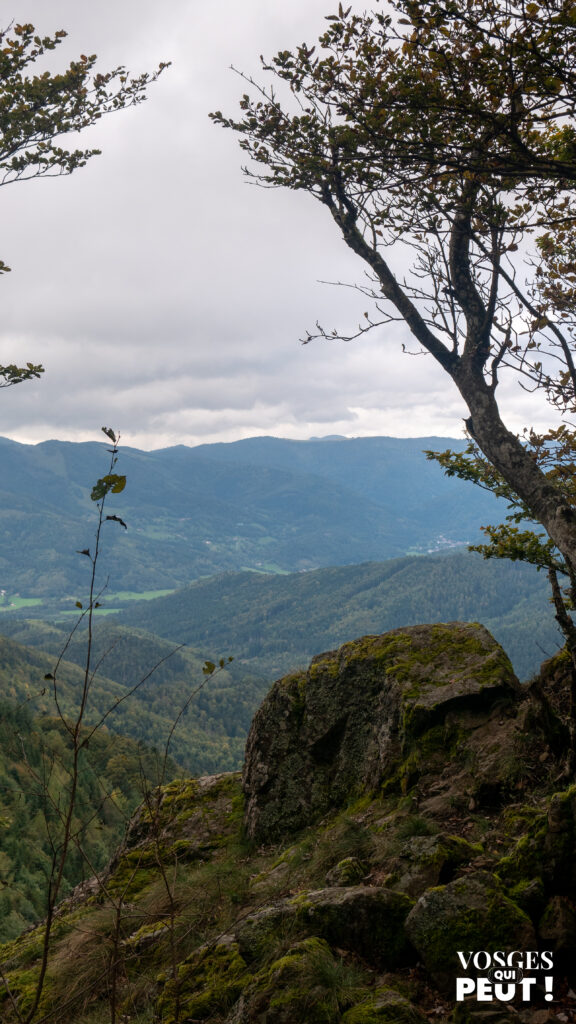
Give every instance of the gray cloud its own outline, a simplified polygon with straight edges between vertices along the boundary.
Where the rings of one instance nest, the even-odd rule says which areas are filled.
[[[175,0],[168,5],[149,0],[80,4],[75,0],[31,1],[17,17],[33,21],[42,32],[64,27],[70,36],[51,60],[54,65],[81,52],[99,52],[103,69],[122,61],[137,72],[162,60],[174,61],[141,107],[105,119],[85,137],[85,144],[102,146],[103,154],[71,178],[14,185],[0,191],[3,225],[1,257],[14,268],[1,281],[3,318],[0,327],[0,361],[36,361],[47,366],[44,380],[2,392],[0,433],[31,442],[47,437],[92,439],[103,422],[121,429],[126,441],[146,448],[271,433],[298,438],[327,433],[458,434],[465,411],[454,389],[430,359],[401,354],[405,333],[396,324],[352,344],[317,342],[303,348],[297,341],[319,319],[326,326],[354,327],[366,306],[357,292],[323,286],[318,279],[361,281],[362,269],[337,236],[323,209],[305,196],[249,187],[241,175],[242,154],[234,137],[209,123],[207,111],[220,108],[233,112],[245,84],[227,68],[231,62],[252,74],[258,71],[258,55],[315,38],[331,6],[324,0],[212,0],[212,4]],[[509,391],[513,425],[534,419],[526,394]]]

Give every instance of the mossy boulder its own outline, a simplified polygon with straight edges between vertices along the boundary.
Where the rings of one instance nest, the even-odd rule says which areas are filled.
[[[407,896],[379,886],[359,886],[335,887],[303,893],[297,896],[279,900],[241,919],[233,928],[233,935],[243,957],[250,963],[264,959],[275,945],[313,936],[326,940],[332,947],[353,951],[377,966],[390,968],[407,963],[413,958],[413,952],[407,941],[404,929],[404,921],[415,902]]]
[[[414,836],[405,841],[395,864],[394,878],[389,887],[417,898],[428,889],[451,881],[458,869],[481,855],[482,847],[477,844],[472,844],[460,837],[442,833],[428,836]]]
[[[509,890],[508,894],[513,901],[534,921],[538,919],[544,908],[546,901],[544,886],[541,877],[528,880],[524,880],[518,883]]]
[[[333,947],[352,950],[371,963],[381,967],[391,968],[410,962],[413,958],[413,952],[407,941],[404,929],[405,920],[414,903],[405,895],[375,886],[351,886],[330,888],[308,893],[295,899],[298,909],[298,918],[308,931],[325,939]]]
[[[290,940],[294,941],[305,933],[303,928],[299,926],[297,919],[297,909],[292,899],[281,899],[239,919],[233,929],[233,934],[242,954],[249,963],[265,958],[276,945]]]
[[[521,835],[506,855],[500,859],[496,866],[496,872],[509,889],[520,894],[526,885],[535,882],[540,883],[541,891],[545,892],[544,878],[549,883],[550,866],[545,859],[545,848],[548,829],[546,812],[541,811],[530,821],[526,821],[525,834]],[[523,901],[520,896],[519,903]]]
[[[557,894],[576,901],[576,860],[573,853],[576,848],[576,785],[572,785],[567,790],[551,795],[547,810],[537,813],[526,828],[525,833],[507,855],[501,859],[496,868],[498,874],[509,887],[522,887],[534,880],[540,880],[547,896]]]
[[[425,1024],[427,1018],[402,995],[394,990],[387,988],[377,988],[368,998],[344,1013],[342,1017],[342,1024]]]
[[[210,1020],[221,1019],[236,1002],[250,979],[248,968],[239,951],[237,944],[225,937],[217,944],[199,949],[178,965],[176,978],[164,975],[159,980],[164,985],[157,1004],[163,1024],[176,1024],[183,1020]]]
[[[256,1021],[266,1024],[339,1024],[342,1012],[360,998],[364,989],[364,980],[359,971],[335,955],[324,940],[312,936],[294,945],[282,956],[260,970],[246,990],[240,1002],[228,1019],[228,1024],[252,1024]]]
[[[150,870],[158,867],[159,863],[173,863],[175,858],[181,862],[201,860],[239,834],[243,809],[243,797],[240,782],[240,772],[231,772],[194,779],[179,779],[157,789],[141,804],[129,823],[125,838],[108,868],[107,884],[115,891],[122,891],[124,899],[128,891],[132,897],[150,880]]]
[[[442,989],[452,993],[459,966],[457,952],[464,950],[520,950],[536,948],[536,938],[533,925],[526,913],[507,897],[502,885],[496,877],[484,870],[461,877],[446,885],[430,889],[418,901],[408,916],[405,927],[407,935],[420,956],[427,970]]]
[[[314,658],[308,671],[287,676],[277,682],[255,716],[247,742],[243,782],[246,799],[245,825],[248,835],[260,843],[273,842],[365,792],[376,791],[385,780],[402,773],[402,766],[425,733],[429,734],[454,714],[484,712],[499,703],[519,700],[518,684],[507,656],[482,625],[451,623],[409,627],[378,636],[368,636]]]
[[[352,885],[361,881],[367,874],[367,864],[355,856],[349,856],[341,860],[332,868],[328,872],[326,876],[326,886],[337,886]]]

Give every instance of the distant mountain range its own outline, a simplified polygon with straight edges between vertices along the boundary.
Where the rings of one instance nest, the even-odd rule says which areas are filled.
[[[504,511],[495,498],[468,483],[446,477],[439,466],[424,459],[423,449],[462,448],[465,442],[435,437],[404,439],[381,437],[299,441],[262,437],[232,443],[170,448],[151,452],[122,449],[117,471],[127,474],[126,492],[111,500],[110,509],[127,521],[127,532],[111,524],[104,539],[103,573],[110,576],[110,589],[138,594],[181,587],[199,578],[226,571],[293,572],[439,550],[478,539],[480,525],[498,519]],[[80,598],[88,576],[88,561],[77,553],[90,546],[95,511],[89,497],[92,484],[107,472],[106,444],[50,441],[31,446],[0,438],[0,585],[6,603],[17,593],[22,598]]]
[[[528,565],[487,561],[456,547],[478,537],[481,523],[498,521],[506,509],[478,487],[445,477],[438,465],[425,461],[423,448],[461,448],[464,443],[440,438],[289,441],[256,437],[242,442],[150,452],[123,450],[118,468],[128,476],[126,492],[111,499],[110,511],[127,520],[128,530],[106,524],[101,571],[110,577],[94,653],[99,668],[93,699],[95,716],[123,695],[158,662],[161,666],[133,698],[121,703],[108,727],[162,748],[175,713],[202,678],[202,659],[234,656],[232,666],[197,695],[185,724],[174,737],[172,754],[190,770],[213,771],[238,765],[250,717],[276,677],[357,636],[421,622],[461,620],[483,622],[506,649],[521,680],[530,676],[562,643],[551,611],[546,578]],[[80,632],[69,642],[74,619],[66,610],[86,589],[89,563],[79,552],[90,545],[96,519],[90,488],[107,470],[105,445],[49,442],[31,447],[0,439],[0,602],[0,633],[12,639],[0,642],[0,698],[18,702],[40,693],[33,706],[49,714],[49,694],[43,693],[43,675],[66,645],[63,702],[71,701],[85,653]],[[189,646],[163,662],[172,644]]]

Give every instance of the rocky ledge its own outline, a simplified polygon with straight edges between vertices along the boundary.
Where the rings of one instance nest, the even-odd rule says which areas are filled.
[[[532,687],[520,687],[504,652],[481,625],[452,623],[414,627],[363,638],[314,659],[309,669],[278,680],[253,721],[243,773],[173,783],[150,797],[135,817],[107,875],[61,911],[42,1009],[47,1018],[93,1024],[103,1020],[113,991],[115,1019],[136,1022],[240,1024],[421,1024],[424,1020],[464,1024],[482,1015],[485,1024],[565,1022],[574,1019],[576,976],[576,787],[563,783],[567,738],[559,700],[562,659]],[[553,1001],[540,971],[526,1001],[519,985],[505,1001],[455,1001],[455,980],[462,971],[458,952],[496,951],[516,958],[546,950],[555,960]],[[3,949],[3,971],[10,994],[0,1007],[3,1022],[25,1018],[32,974],[42,952],[40,928]],[[554,700],[545,694],[549,679],[554,679]]]

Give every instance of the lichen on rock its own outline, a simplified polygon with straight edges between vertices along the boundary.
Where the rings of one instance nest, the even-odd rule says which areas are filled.
[[[423,735],[442,725],[453,713],[486,711],[498,703],[518,701],[518,684],[507,656],[484,628],[477,624],[449,623],[394,630],[381,636],[368,636],[314,658],[307,673],[294,674],[277,681],[256,715],[248,738],[243,783],[247,800],[245,822],[248,835],[259,842],[271,842],[318,819],[324,813],[366,791],[376,791],[383,781],[402,771],[402,764]]]

